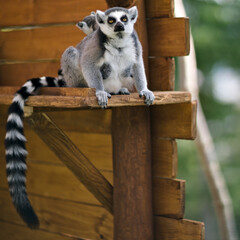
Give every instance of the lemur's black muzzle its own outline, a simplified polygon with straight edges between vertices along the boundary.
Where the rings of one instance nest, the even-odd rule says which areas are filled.
[[[117,22],[117,23],[114,28],[115,33],[116,32],[120,32],[125,30],[124,26],[121,22]]]

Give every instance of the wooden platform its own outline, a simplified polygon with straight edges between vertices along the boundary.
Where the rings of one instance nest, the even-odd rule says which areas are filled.
[[[38,95],[29,97],[26,103],[26,106],[37,107],[39,108],[44,107],[51,108],[54,112],[54,108],[66,108],[70,109],[93,108],[100,108],[95,95],[95,89],[82,88],[42,88]],[[191,102],[191,94],[188,92],[179,92],[174,91],[170,92],[154,92],[155,98],[153,105],[158,105],[173,104]],[[133,93],[129,95],[112,95],[112,96],[108,103],[108,107],[137,106],[145,106],[144,97],[140,98],[138,93]],[[0,104],[5,105],[10,105],[13,99],[13,95],[20,87],[0,87]]]

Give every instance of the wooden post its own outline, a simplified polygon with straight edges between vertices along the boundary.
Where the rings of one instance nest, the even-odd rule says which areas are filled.
[[[149,108],[145,107],[126,107],[122,108],[114,108],[112,116],[113,157],[114,177],[114,240],[153,240],[153,224],[152,201],[151,158],[150,137],[149,114]]]

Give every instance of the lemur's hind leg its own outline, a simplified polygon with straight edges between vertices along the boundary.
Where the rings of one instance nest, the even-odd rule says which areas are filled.
[[[69,87],[87,87],[85,82],[84,81],[82,76],[80,67],[79,62],[79,53],[77,49],[71,46],[65,50],[62,56],[61,63],[61,67],[66,85]]]

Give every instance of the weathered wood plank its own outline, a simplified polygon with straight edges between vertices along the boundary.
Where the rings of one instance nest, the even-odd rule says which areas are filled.
[[[178,219],[183,218],[184,214],[185,206],[185,181],[183,180],[166,179],[162,179],[154,176],[153,181],[153,198],[154,214],[157,215],[166,216],[171,218]]]
[[[189,19],[185,18],[163,18],[159,19],[152,19],[147,22],[148,26],[149,48],[149,56],[164,56],[168,57],[171,56],[184,56],[189,54],[190,49],[189,26]]]
[[[93,0],[73,0],[69,1],[61,0],[50,0],[52,1],[44,0],[39,1],[23,0],[25,1],[17,0],[7,0],[9,1],[0,0],[1,8],[5,10],[0,13],[0,26],[6,26],[29,25],[37,25],[42,24],[55,23],[76,22],[83,19],[85,16],[89,15],[91,11],[94,11],[98,9],[104,11],[107,7],[107,6],[104,0],[97,1]]]
[[[33,107],[45,107],[56,108],[68,108],[72,109],[77,108],[100,108],[100,107],[95,96],[91,97],[65,96],[42,96],[36,95],[38,96],[30,96],[28,100],[25,105]],[[171,104],[189,102],[191,101],[191,94],[188,92],[154,92],[155,98],[153,105]],[[139,106],[145,106],[144,97],[140,98],[138,93],[132,93],[129,95],[115,95],[111,97],[108,102],[108,107]],[[12,101],[13,95],[8,95],[0,94],[0,105],[10,105]]]
[[[154,91],[173,91],[174,89],[175,75],[175,62],[174,58],[165,58],[162,57],[158,58],[150,58],[149,61],[149,85],[151,90]]]
[[[73,25],[71,26],[63,26],[42,28],[20,31],[4,32],[0,32],[0,45],[5,45],[1,52],[0,59],[7,60],[21,60],[46,59],[60,59],[62,54],[67,47],[77,45],[85,36],[85,34]],[[178,56],[187,55],[189,52],[189,23],[188,19],[182,18],[167,18],[165,19],[153,19],[148,21],[149,53],[150,56]]]
[[[146,3],[146,13],[148,18],[166,17],[173,17],[174,15],[174,0],[148,0]]]
[[[195,139],[196,135],[196,102],[191,103],[184,103],[173,105],[165,105],[153,107],[151,110],[151,123],[154,128],[152,132],[153,137],[179,138],[182,139]]]
[[[33,114],[28,120],[28,122],[33,129],[48,146],[58,157],[75,175],[85,186],[103,205],[111,214],[112,212],[112,197],[113,191],[112,186],[101,174],[95,167],[79,150],[65,134],[52,121],[46,114]]]
[[[205,228],[204,223],[195,221],[188,220],[184,219],[180,220],[173,219],[161,217],[155,217],[154,220],[155,240],[167,240],[171,239],[184,240],[204,240],[205,238]]]
[[[68,236],[68,237],[61,234],[53,233],[39,230],[35,230],[33,231],[30,229],[24,226],[19,226],[21,225],[6,222],[2,221],[0,221],[0,239],[17,240],[23,240],[21,239],[28,240],[50,240],[54,239],[63,240],[71,240],[75,239],[70,236]]]
[[[107,3],[109,8],[112,7],[123,7],[128,8],[134,5],[136,5],[134,4],[138,1],[136,0],[106,0]]]
[[[19,86],[23,85],[26,81],[28,79],[30,79],[36,77],[47,76],[51,76],[55,77],[57,76],[57,72],[60,67],[60,63],[58,59],[56,62],[48,62],[50,61],[44,62],[25,63],[5,64],[1,64],[0,67],[0,86]]]
[[[177,150],[177,145],[175,140],[173,139],[162,139],[158,137],[154,136],[156,137],[152,137],[151,142],[152,140],[152,162],[153,168],[152,166],[153,172],[153,176],[160,177],[158,176],[169,178],[176,178],[177,174],[177,165],[178,161]]]
[[[112,215],[107,212],[103,207],[78,203],[71,201],[67,201],[51,198],[42,197],[29,194],[29,197],[35,209],[40,221],[40,230],[62,234],[70,236],[72,235],[79,239],[83,238],[100,240],[104,239],[109,240],[113,240],[113,219]],[[23,222],[17,213],[11,201],[10,195],[8,191],[0,189],[0,208],[1,210],[0,219],[8,222],[17,224],[25,226]]]
[[[28,161],[27,187],[30,194],[64,200],[68,201],[72,201],[80,203],[91,204],[102,206],[99,202],[77,179],[66,166],[39,162]],[[185,182],[181,180],[159,178],[153,177],[153,210],[154,214],[173,218],[182,218],[184,213],[184,190]],[[0,158],[0,188],[8,189],[5,171],[5,160]],[[107,178],[109,182],[113,183],[113,175],[112,171],[100,171]]]
[[[125,108],[121,109],[117,108],[113,110],[112,126],[113,146],[114,185],[114,239],[119,240],[126,239],[131,240],[144,239],[153,240],[152,199],[152,193],[151,188],[152,184],[151,167],[151,155],[150,140],[149,109],[145,108]]]

